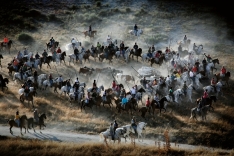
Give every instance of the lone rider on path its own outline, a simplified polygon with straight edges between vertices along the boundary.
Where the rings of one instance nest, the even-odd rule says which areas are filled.
[[[138,49],[138,46],[136,42],[135,45],[132,47],[135,49],[135,53]]]
[[[136,119],[134,115],[131,121],[131,125],[137,135],[137,128]]]
[[[137,36],[138,26],[135,24],[134,28],[134,32],[135,36]]]

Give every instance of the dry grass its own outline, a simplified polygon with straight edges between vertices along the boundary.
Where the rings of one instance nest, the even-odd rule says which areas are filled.
[[[131,156],[129,155],[135,156],[146,155],[144,156],[153,155],[181,155],[179,156],[189,155],[193,156],[198,155],[205,155],[209,156],[218,155],[231,155],[234,153],[228,153],[216,151],[196,150],[184,150],[176,149],[170,148],[172,149],[167,149],[156,147],[146,147],[130,145],[109,145],[108,147],[103,144],[91,144],[93,143],[85,144],[65,143],[61,143],[50,141],[28,140],[18,138],[12,139],[4,137],[0,137],[0,151],[2,155],[19,155],[17,156],[26,155],[32,155],[37,156],[46,155],[50,156],[51,155],[71,155],[69,156],[78,155],[107,155],[118,156],[122,155],[122,156],[126,155]]]

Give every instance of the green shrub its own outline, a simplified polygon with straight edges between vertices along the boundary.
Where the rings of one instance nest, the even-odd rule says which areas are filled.
[[[20,33],[17,38],[20,42],[34,42],[34,41],[33,37],[29,35],[26,33]]]

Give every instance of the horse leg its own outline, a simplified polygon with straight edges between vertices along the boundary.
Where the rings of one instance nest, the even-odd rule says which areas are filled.
[[[10,128],[9,129],[11,134],[13,135],[12,127],[14,126],[10,126]]]

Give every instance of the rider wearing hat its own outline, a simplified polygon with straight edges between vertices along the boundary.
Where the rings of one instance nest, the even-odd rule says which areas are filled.
[[[114,134],[115,136],[115,131],[118,127],[118,125],[115,119],[114,122],[114,126],[113,124],[114,128]]]

